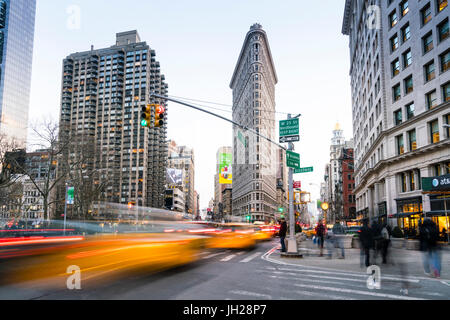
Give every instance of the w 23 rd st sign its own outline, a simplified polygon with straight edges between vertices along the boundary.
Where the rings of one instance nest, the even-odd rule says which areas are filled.
[[[286,161],[287,166],[291,168],[298,169],[300,168],[300,155],[297,153],[287,150],[286,153]]]
[[[313,167],[307,167],[303,168],[295,169],[294,173],[302,173],[313,172]]]
[[[299,120],[297,117],[296,119],[282,120],[279,123],[279,139],[280,143],[292,142],[296,142],[299,141]]]

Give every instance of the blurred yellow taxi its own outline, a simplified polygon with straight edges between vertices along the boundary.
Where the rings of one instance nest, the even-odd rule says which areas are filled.
[[[212,237],[208,241],[208,247],[211,248],[242,249],[252,248],[256,245],[255,232],[254,228],[251,224],[229,223],[224,224],[218,224],[217,228],[213,231],[208,234]]]
[[[275,227],[270,225],[260,225],[256,227],[255,228],[255,234],[254,236],[256,241],[266,241],[272,239],[277,231]]]
[[[196,260],[200,251],[205,247],[207,238],[199,235],[149,233],[145,234],[137,233],[133,234],[103,234],[82,238],[78,241],[58,245],[56,250],[49,250],[32,255],[33,248],[26,248],[32,252],[27,256],[22,256],[18,260],[14,259],[8,262],[14,264],[14,272],[8,276],[8,282],[18,282],[51,278],[67,278],[68,266],[74,266],[78,267],[84,281],[91,279],[99,280],[104,279],[111,280],[113,276],[130,272],[156,272],[186,264]]]
[[[306,229],[302,229],[304,230],[302,232],[309,238],[313,238],[311,237],[315,236],[316,233],[315,228],[310,228]]]

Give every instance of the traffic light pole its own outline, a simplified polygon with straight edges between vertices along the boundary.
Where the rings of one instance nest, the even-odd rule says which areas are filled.
[[[274,144],[281,148],[281,149],[285,150],[287,149],[283,146],[268,138],[252,129],[242,125],[238,123],[224,117],[209,111],[203,109],[198,107],[178,100],[164,96],[153,93],[150,93],[150,96],[170,101],[189,107],[209,114],[214,116],[231,123],[239,127],[244,130],[248,130],[256,135],[261,137]]]
[[[294,169],[289,166],[288,181],[289,203],[289,234],[287,250],[288,253],[293,253],[298,254],[297,243],[295,236],[295,228],[294,205],[294,200],[293,179],[293,175]],[[288,145],[288,151],[294,151],[294,145],[291,141]],[[291,114],[288,114],[288,120],[291,119]]]

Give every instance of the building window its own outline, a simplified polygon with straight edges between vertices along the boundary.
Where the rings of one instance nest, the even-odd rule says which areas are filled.
[[[415,178],[414,171],[410,171],[409,175],[410,177],[410,191],[416,190],[415,189]]]
[[[398,101],[401,97],[401,95],[400,84],[398,84],[393,87],[393,100],[394,102]]]
[[[447,83],[442,86],[443,96],[443,101],[446,102],[450,101],[450,82]]]
[[[399,46],[399,39],[397,34],[395,34],[390,40],[391,48],[391,52],[394,52]]]
[[[445,72],[449,69],[450,65],[450,50],[446,50],[448,51],[440,55],[441,73]]]
[[[437,105],[437,101],[436,90],[434,90],[429,93],[426,94],[426,101],[428,109],[432,109],[433,108]]]
[[[406,110],[407,120],[412,119],[410,118],[414,117],[414,104],[413,102],[405,106]]]
[[[448,4],[448,0],[437,0],[437,6],[438,12],[440,12],[446,8]]]
[[[404,146],[403,135],[400,135],[396,137],[397,149],[397,154],[400,155],[404,153]]]
[[[439,132],[438,120],[433,120],[435,121],[430,122],[430,129],[431,139],[431,143],[436,143],[440,141]]]
[[[410,39],[410,27],[408,23],[406,26],[401,29],[402,37],[402,39],[403,43]]]
[[[425,81],[427,82],[435,78],[435,71],[434,60],[424,66]]]
[[[398,22],[398,19],[397,14],[395,9],[389,16],[389,20],[390,22],[391,28],[395,26]]]
[[[409,7],[408,2],[409,1],[405,0],[400,3],[400,8],[401,16],[404,17],[409,11]]]
[[[402,173],[401,176],[401,190],[402,192],[406,192],[407,190],[407,178],[406,173]]]
[[[416,136],[416,130],[414,129],[410,131],[408,131],[409,146],[409,150],[412,151],[416,150],[417,149]]]
[[[438,164],[433,166],[434,175],[436,176],[440,176],[441,174],[441,166]]]
[[[410,66],[412,62],[412,56],[411,51],[409,48],[407,51],[403,53],[403,67],[406,68]]]
[[[448,17],[445,21],[438,25],[438,36],[439,42],[441,42],[448,38],[450,33],[449,32],[449,22]]]
[[[429,2],[421,11],[421,15],[422,25],[426,25],[431,19],[431,7]]]
[[[396,60],[395,60],[391,63],[392,73],[392,77],[397,76],[395,75],[399,74],[400,70],[400,65],[398,57]]]
[[[394,114],[394,121],[395,125],[398,125],[402,123],[402,112],[400,108],[399,110],[395,111]]]
[[[408,77],[404,80],[405,94],[408,94],[413,91],[413,80],[412,75]]]
[[[433,43],[432,34],[431,32],[422,38],[423,44],[424,54],[432,50],[433,48]]]
[[[445,124],[450,125],[450,114],[448,114],[444,116],[444,120]],[[450,138],[450,127],[448,126],[445,128],[446,132],[447,138]]]

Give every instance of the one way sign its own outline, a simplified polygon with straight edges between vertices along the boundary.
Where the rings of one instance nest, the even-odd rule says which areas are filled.
[[[299,135],[293,135],[291,136],[283,136],[279,138],[279,142],[281,143],[292,142],[298,142],[299,140]]]

